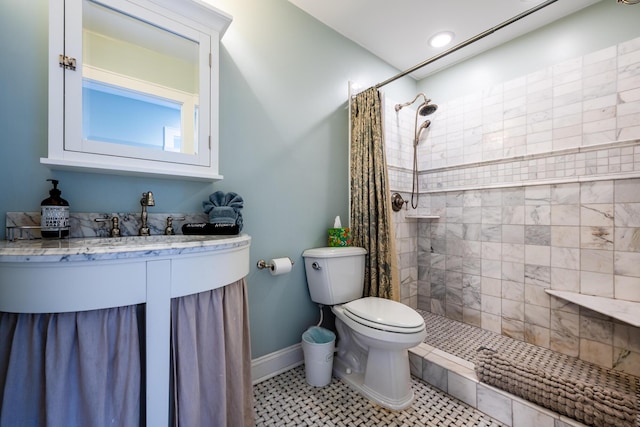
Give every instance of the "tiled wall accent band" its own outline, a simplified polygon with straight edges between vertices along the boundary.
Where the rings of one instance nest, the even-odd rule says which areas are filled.
[[[608,367],[640,375],[640,329],[547,295],[544,288],[572,291],[640,302],[640,37],[530,74],[448,102],[433,101],[440,106],[418,146],[420,185],[419,208],[394,213],[401,280],[401,300],[410,305]],[[404,109],[394,112],[395,100],[385,101],[385,134],[391,191],[399,191],[406,200],[411,198],[415,110]],[[408,219],[408,214],[440,215],[436,221]]]
[[[421,188],[429,192],[458,189],[501,187],[520,185],[536,185],[542,183],[554,183],[636,177],[640,175],[640,139],[594,146],[573,148],[549,153],[523,156],[519,158],[485,162],[455,167],[450,167],[433,170],[420,174]]]

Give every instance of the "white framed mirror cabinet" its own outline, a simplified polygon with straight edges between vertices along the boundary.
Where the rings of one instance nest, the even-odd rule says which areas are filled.
[[[200,180],[219,180],[218,143],[219,41],[233,18],[201,0],[49,0],[49,114],[48,155],[40,161],[52,168],[136,175],[140,174]]]

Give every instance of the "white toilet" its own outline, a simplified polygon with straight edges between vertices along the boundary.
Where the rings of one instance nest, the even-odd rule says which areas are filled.
[[[426,335],[424,320],[418,313],[406,305],[390,300],[373,297],[362,298],[366,249],[355,247],[327,247],[304,250],[303,254],[308,285],[312,301],[331,306],[336,318],[336,327],[338,334],[338,344],[333,370],[334,374],[368,398],[381,406],[394,410],[405,409],[411,405],[413,398],[411,387],[408,349],[421,343]]]

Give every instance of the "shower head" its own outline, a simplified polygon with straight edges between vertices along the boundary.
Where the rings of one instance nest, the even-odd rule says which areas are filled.
[[[421,105],[417,108],[416,114],[421,116],[425,116],[433,114],[437,110],[438,106],[436,104],[432,104],[430,99],[428,99],[423,93],[419,93],[412,101],[407,102],[403,104],[395,104],[395,111],[397,112],[406,106],[413,104],[418,98],[422,97],[423,101]]]
[[[420,131],[427,128],[431,125],[431,121],[429,120],[425,120],[420,126],[418,129],[418,131]]]
[[[424,103],[419,107],[418,112],[418,114],[422,116],[427,116],[432,114],[437,110],[438,106],[435,104]]]
[[[431,125],[431,121],[429,120],[425,120],[420,126],[420,127],[416,129],[415,133],[414,146],[416,146],[419,142],[422,131],[426,129]]]
[[[431,120],[425,120],[420,126],[420,127],[416,129],[416,137],[414,142],[413,143],[417,146],[419,141],[420,143],[420,135],[422,135],[422,131],[431,126]]]

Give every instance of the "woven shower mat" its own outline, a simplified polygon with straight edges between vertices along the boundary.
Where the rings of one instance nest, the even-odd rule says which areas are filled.
[[[610,426],[640,427],[640,378],[608,369],[544,348],[424,311],[418,310],[425,320],[427,332],[425,343],[475,364],[479,379],[490,384],[589,425]],[[575,399],[583,399],[576,407]],[[596,406],[601,409],[594,413]],[[576,390],[582,390],[576,396]],[[554,397],[562,395],[560,400]]]

